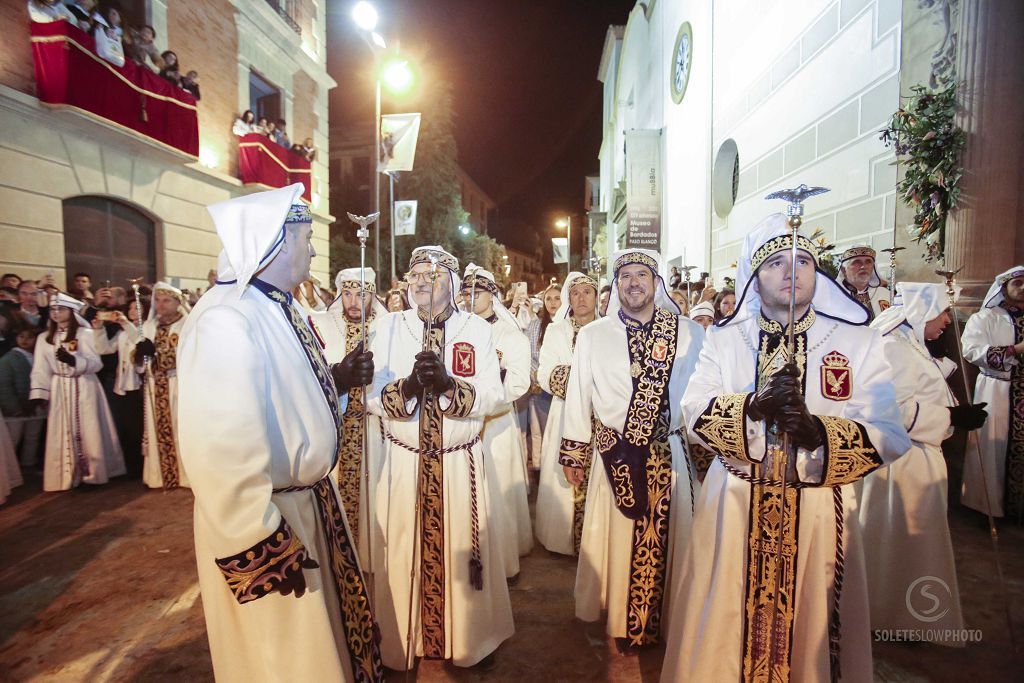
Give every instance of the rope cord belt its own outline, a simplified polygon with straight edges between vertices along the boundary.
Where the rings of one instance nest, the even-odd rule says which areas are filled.
[[[479,538],[479,514],[476,477],[476,465],[472,453],[472,448],[481,442],[482,433],[478,433],[473,439],[466,443],[439,449],[422,449],[406,444],[383,428],[382,434],[389,442],[406,450],[426,458],[437,458],[464,450],[468,458],[471,498],[470,502],[471,522],[471,539],[472,547],[469,565],[471,583],[476,590],[483,590],[483,569]]]
[[[314,488],[324,481],[328,479],[330,475],[330,472],[320,480],[312,484],[303,484],[280,488],[275,488],[271,491],[275,493],[296,492],[309,490]]]

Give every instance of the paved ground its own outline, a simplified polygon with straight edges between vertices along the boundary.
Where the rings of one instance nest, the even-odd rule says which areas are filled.
[[[191,496],[188,491],[158,492],[144,490],[139,482],[121,480],[99,488],[86,488],[62,494],[42,494],[36,475],[0,510],[0,681],[203,681],[213,679],[196,581],[191,536]],[[452,669],[430,661],[421,667],[419,681],[657,681],[662,651],[625,659],[613,653],[599,627],[585,626],[572,618],[573,561],[537,549],[523,561],[521,579],[512,590],[517,634],[498,651],[498,668],[488,673]],[[958,508],[952,517],[964,610],[969,627],[983,630],[983,642],[963,649],[885,644],[875,648],[876,681],[984,681],[1019,680],[1020,660],[1014,669],[987,534],[979,518]],[[1024,639],[1024,529],[1008,526],[1001,535],[1018,640]]]

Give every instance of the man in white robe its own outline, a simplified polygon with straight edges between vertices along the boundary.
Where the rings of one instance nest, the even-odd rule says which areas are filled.
[[[138,371],[144,375],[143,483],[150,488],[172,489],[181,486],[188,487],[188,481],[181,465],[177,424],[177,388],[176,355],[178,342],[187,316],[187,306],[182,291],[162,281],[154,285],[149,319],[143,325],[142,338],[135,347],[134,362]]]
[[[963,641],[943,638],[942,631],[963,629],[963,624],[951,537],[947,517],[948,479],[941,443],[953,433],[953,428],[978,429],[985,421],[984,405],[958,405],[945,380],[958,366],[949,358],[933,358],[926,342],[937,340],[950,323],[948,294],[943,284],[900,282],[893,306],[876,318],[871,326],[883,335],[885,354],[893,370],[896,393],[904,423],[914,447],[897,461],[866,476],[861,489],[859,518],[863,533],[873,629],[910,630],[924,634],[926,639],[946,645],[963,645]],[[899,561],[894,561],[893,549],[900,551]],[[940,602],[937,606],[929,601],[929,595]]]
[[[978,432],[982,463],[970,447],[965,457],[961,498],[962,504],[982,512],[989,512],[995,517],[1007,516],[1020,522],[1024,515],[1024,365],[1020,362],[1024,352],[1024,266],[1018,265],[997,276],[986,296],[982,308],[968,319],[962,337],[963,357],[980,369],[975,388],[974,401],[988,403],[989,418],[983,429]]]
[[[408,276],[410,310],[388,314],[378,322],[371,347],[377,368],[368,402],[369,413],[382,416],[385,442],[375,504],[386,548],[374,556],[376,614],[381,627],[384,664],[392,669],[407,670],[415,656],[452,661],[457,666],[491,666],[495,649],[515,632],[501,549],[493,535],[495,508],[485,481],[481,434],[486,416],[493,414],[505,400],[490,324],[479,317],[456,309],[454,294],[459,291],[459,262],[440,247],[432,246],[413,250]]]
[[[379,533],[371,532],[378,527],[370,516],[369,493],[373,491],[380,467],[381,435],[379,418],[365,417],[364,385],[345,387],[339,384],[338,388],[342,393],[342,432],[335,475],[350,529],[358,548],[361,565],[368,570],[372,565],[369,550],[382,547]],[[375,322],[387,312],[376,296],[375,275],[372,269],[366,268],[361,281],[359,267],[339,271],[335,279],[337,296],[326,311],[309,313],[309,320],[327,361],[330,365],[355,366],[358,356],[368,349],[370,343],[362,338],[362,322],[365,318],[367,338],[372,339]],[[366,428],[365,443],[363,435],[364,424]]]
[[[560,458],[567,481],[580,486],[587,466],[590,474],[575,591],[577,618],[595,622],[607,611],[607,631],[622,652],[661,642],[663,611],[667,609],[667,578],[670,571],[671,543],[685,543],[689,536],[696,474],[688,463],[681,406],[682,394],[696,366],[705,331],[684,316],[665,288],[659,254],[650,250],[630,249],[613,254],[612,289],[607,316],[584,328],[579,334],[566,392]],[[592,440],[596,442],[599,457],[592,457]]]
[[[543,436],[536,510],[535,532],[539,542],[549,551],[567,555],[578,555],[581,542],[590,469],[589,460],[583,464],[584,480],[577,484],[569,481],[559,460],[559,455],[562,435],[564,402],[576,343],[580,331],[596,319],[597,295],[597,282],[592,278],[577,271],[568,275],[561,292],[561,305],[546,330],[539,354],[537,377],[539,385],[552,398]]]
[[[383,676],[376,631],[365,584],[331,472],[335,463],[340,424],[337,389],[301,309],[288,292],[308,276],[313,251],[311,213],[300,199],[304,186],[297,185],[229,200],[208,207],[223,246],[217,284],[203,296],[188,318],[178,348],[180,453],[195,497],[196,559],[215,677],[220,681],[381,681]]]
[[[888,288],[882,281],[876,270],[876,251],[868,245],[858,245],[849,248],[841,254],[837,279],[850,295],[870,311],[869,320],[876,317],[890,306],[890,296]]]
[[[487,479],[496,513],[495,536],[503,551],[506,575],[511,579],[519,574],[519,557],[528,554],[532,547],[533,537],[528,500],[528,480],[523,438],[513,403],[529,390],[531,361],[529,341],[511,314],[501,302],[500,293],[493,274],[471,263],[466,270],[462,285],[463,301],[467,308],[490,323],[498,359],[504,397],[497,410],[486,418],[483,437],[483,447]]]
[[[680,607],[670,618],[663,681],[872,680],[868,600],[853,482],[910,450],[879,334],[867,327],[868,311],[817,266],[817,250],[809,238],[798,236],[794,358],[787,357],[786,330],[792,277],[792,233],[785,216],[776,213],[761,223],[745,238],[737,273],[739,300],[735,313],[709,329],[700,360],[683,398],[692,437],[717,455],[704,479],[694,515],[691,539],[673,583],[673,602]],[[783,471],[782,433],[792,437],[795,453]]]

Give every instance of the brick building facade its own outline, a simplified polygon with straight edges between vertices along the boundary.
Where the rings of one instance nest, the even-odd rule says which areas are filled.
[[[328,283],[328,227],[331,222],[327,168],[328,132],[328,91],[336,85],[325,70],[326,4],[323,0],[211,0],[196,1],[136,0],[121,3],[126,15],[142,16],[157,32],[156,46],[177,53],[183,71],[198,70],[203,98],[197,104],[199,147],[197,158],[164,146],[138,133],[77,109],[46,106],[37,97],[29,17],[25,0],[0,0],[0,131],[0,270],[35,278],[52,271],[61,287],[75,269],[95,270],[93,280],[118,279],[127,271],[188,287],[205,286],[206,272],[215,266],[220,247],[205,205],[265,188],[243,185],[238,178],[239,144],[230,127],[241,111],[259,106],[287,120],[287,132],[294,143],[311,137],[319,152],[311,170],[311,202],[314,214],[314,275]]]

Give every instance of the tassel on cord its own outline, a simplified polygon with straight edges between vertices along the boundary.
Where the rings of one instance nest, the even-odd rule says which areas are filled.
[[[476,476],[476,466],[472,451],[467,449],[467,453],[469,460],[469,468],[471,492],[471,513],[472,547],[471,557],[469,561],[469,569],[470,581],[474,589],[479,591],[483,591],[483,569],[479,541],[479,527]]]

